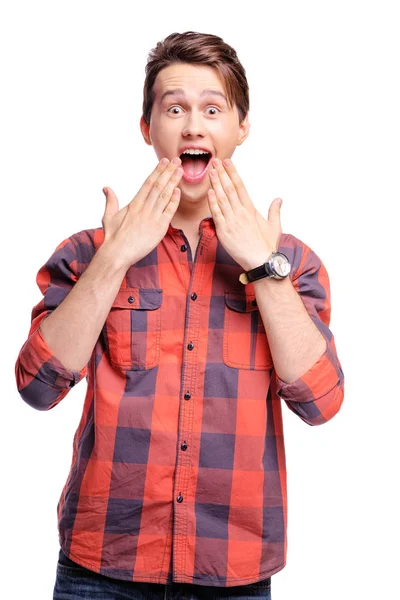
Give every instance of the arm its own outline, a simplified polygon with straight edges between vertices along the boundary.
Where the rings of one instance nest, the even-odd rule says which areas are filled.
[[[104,243],[96,253],[91,239],[85,230],[63,241],[39,271],[35,280],[44,297],[32,310],[30,330],[26,341],[20,350],[15,367],[15,374],[18,391],[25,402],[39,410],[49,410],[61,401],[73,386],[87,375],[87,364],[126,271],[126,267],[118,263]]]
[[[337,354],[333,335],[329,328],[331,311],[329,278],[326,268],[319,258],[309,247],[293,236],[284,233],[278,250],[287,255],[292,265],[292,272],[284,282],[266,278],[253,282],[254,288],[262,319],[266,330],[274,364],[271,383],[271,391],[284,400],[290,409],[307,423],[313,425],[325,423],[339,411],[344,398],[344,375]]]
[[[164,236],[179,204],[180,191],[177,187],[183,173],[178,156],[171,161],[163,157],[131,202],[120,210],[117,195],[109,188],[104,188],[106,199],[106,208],[102,219],[103,229],[98,232],[103,242],[96,253],[94,243],[86,229],[63,241],[37,275],[37,283],[45,298],[32,310],[32,322],[28,338],[20,352],[15,367],[18,391],[26,402],[39,410],[48,410],[57,404],[80,379],[87,375],[87,365],[99,335],[129,266],[139,261],[157,246]]]

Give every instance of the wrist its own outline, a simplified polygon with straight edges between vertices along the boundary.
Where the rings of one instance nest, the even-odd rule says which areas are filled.
[[[246,261],[245,260],[241,265],[245,272],[249,271],[266,263],[274,251],[270,250],[263,254],[255,257],[254,256]]]
[[[96,254],[99,255],[99,259],[104,263],[107,263],[109,267],[113,272],[117,271],[121,271],[126,272],[132,263],[127,264],[125,259],[122,253],[118,247],[116,247],[115,242],[110,240],[103,242]]]

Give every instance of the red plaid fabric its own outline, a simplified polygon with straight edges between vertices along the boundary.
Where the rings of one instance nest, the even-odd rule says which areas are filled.
[[[340,410],[344,395],[344,377],[329,326],[331,312],[329,278],[323,263],[310,248],[291,234],[282,234],[279,248],[292,262],[291,279],[314,323],[327,341],[327,350],[305,374],[289,385],[276,376],[266,334],[251,283],[244,286],[237,280],[243,269],[229,256],[217,239],[213,217],[207,217],[199,224],[201,236],[194,261],[184,232],[170,225],[164,238],[151,253],[128,269],[92,353],[89,363],[78,373],[68,369],[51,353],[38,325],[62,302],[89,264],[104,239],[103,228],[83,230],[64,240],[37,273],[37,283],[44,298],[33,308],[29,335],[18,355],[15,368],[18,391],[25,402],[39,410],[53,409],[83,377],[88,385],[81,419],[74,438],[72,464],[57,506],[60,546],[70,559],[95,572],[122,580],[162,583],[178,582],[225,587],[249,584],[267,578],[286,565],[287,494],[285,456],[281,409],[282,401],[308,425],[324,424]]]

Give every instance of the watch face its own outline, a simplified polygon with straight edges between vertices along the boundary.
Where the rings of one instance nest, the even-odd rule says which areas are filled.
[[[281,277],[287,276],[290,272],[291,267],[290,263],[288,259],[284,254],[280,253],[276,253],[274,257],[272,258],[272,262],[273,268],[277,275]]]

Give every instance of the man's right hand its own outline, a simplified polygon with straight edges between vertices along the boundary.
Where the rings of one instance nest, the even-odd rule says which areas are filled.
[[[116,253],[119,260],[127,268],[148,254],[156,247],[166,234],[169,225],[178,207],[180,199],[180,190],[177,186],[183,174],[183,170],[180,166],[181,160],[178,156],[170,162],[167,158],[163,158],[152,173],[145,181],[139,191],[129,204],[120,210],[117,197],[110,187],[103,188],[106,198],[106,207],[102,221],[104,232],[104,241],[103,246],[108,247],[111,253]]]

